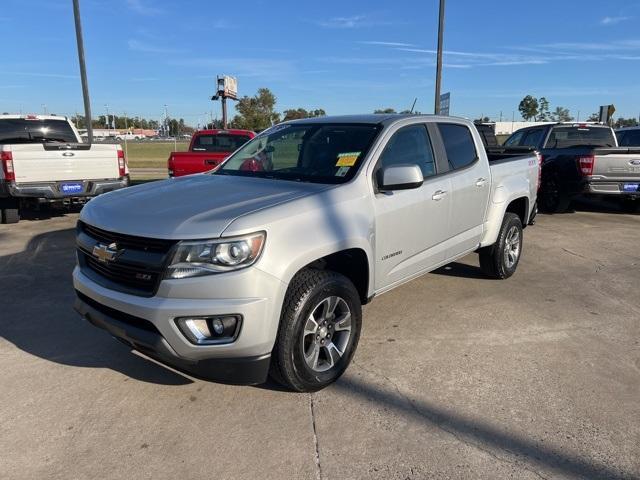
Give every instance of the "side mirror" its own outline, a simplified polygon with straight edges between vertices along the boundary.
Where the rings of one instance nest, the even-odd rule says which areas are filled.
[[[420,166],[413,164],[406,164],[404,165],[395,165],[382,168],[377,173],[377,177],[378,187],[380,191],[404,190],[418,188],[423,184],[424,180]]]

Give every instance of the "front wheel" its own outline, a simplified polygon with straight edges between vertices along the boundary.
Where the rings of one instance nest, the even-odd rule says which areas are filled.
[[[356,350],[360,334],[362,318],[360,298],[352,282],[342,275],[334,272],[308,268],[296,275],[289,286],[285,299],[278,334],[272,355],[271,376],[279,383],[295,391],[308,392],[320,390],[338,379],[347,368]]]
[[[520,219],[515,213],[507,212],[504,217],[502,225],[497,240],[495,244],[481,249],[479,253],[480,265],[483,272],[491,278],[498,279],[505,279],[511,276],[515,273],[522,252],[523,238],[522,224]]]

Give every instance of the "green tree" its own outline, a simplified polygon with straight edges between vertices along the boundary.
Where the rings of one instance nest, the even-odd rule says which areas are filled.
[[[256,131],[260,131],[265,129],[280,121],[280,115],[275,111],[276,97],[268,88],[260,88],[254,97],[243,96],[236,105],[237,114],[232,121],[232,125],[237,128],[247,129]]]
[[[569,122],[575,120],[570,114],[569,109],[559,106],[557,106],[551,115],[551,119],[554,121],[563,122]]]
[[[626,119],[622,117],[618,117],[620,118],[617,118],[614,124],[614,128],[619,128],[637,126],[638,122],[636,118],[630,118]]]
[[[386,108],[382,109],[378,109],[374,110],[374,114],[393,114],[397,113],[395,109],[393,108]]]
[[[283,112],[284,116],[283,121],[298,119],[318,117],[327,115],[323,109],[319,109],[307,111],[306,109],[302,108],[298,108],[296,109],[288,109]]]
[[[538,114],[538,101],[534,96],[528,95],[523,98],[518,107],[523,119],[526,121],[536,118]]]
[[[549,106],[549,102],[546,97],[542,97],[536,101],[538,101],[538,110],[537,121],[547,121],[550,119]]]
[[[474,123],[486,123],[490,122],[490,118],[486,116],[483,116],[479,118],[474,120]]]
[[[587,121],[592,122],[596,122],[600,120],[600,114],[597,112],[592,114],[587,118]]]

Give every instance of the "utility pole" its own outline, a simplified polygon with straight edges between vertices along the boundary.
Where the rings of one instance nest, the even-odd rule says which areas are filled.
[[[73,6],[75,25],[78,56],[81,80],[85,113],[85,122],[87,129],[88,143],[92,145],[93,139],[93,134],[90,102],[88,85],[86,71],[84,47],[82,30],[79,4],[79,0],[73,0]]]
[[[47,115],[47,108],[46,104],[42,103],[44,104],[41,104],[41,106],[43,110],[43,115]]]
[[[581,121],[580,120],[580,110],[578,110],[577,113],[577,122]]]
[[[107,136],[110,136],[110,125],[109,112],[109,108],[107,104],[104,105],[106,112],[106,119],[107,129],[108,131]]]
[[[126,111],[122,113],[124,113],[125,129],[124,142],[125,158],[129,158],[128,157],[127,138],[129,133],[128,130],[128,126],[127,115]]]
[[[436,72],[435,91],[434,112],[436,115],[440,113],[440,94],[441,86],[442,64],[444,20],[445,6],[445,0],[440,0],[439,5],[439,15],[438,36],[437,55]]]

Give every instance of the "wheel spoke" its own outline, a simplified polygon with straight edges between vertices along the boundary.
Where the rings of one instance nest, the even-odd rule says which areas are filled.
[[[318,328],[318,324],[315,320],[313,316],[313,314],[311,314],[308,319],[305,325],[304,330],[303,336],[305,337],[309,335],[314,335],[316,332]]]
[[[351,328],[351,315],[349,311],[344,312],[335,322],[335,326],[334,327],[335,331],[349,331]]]
[[[334,314],[337,304],[338,306],[339,298],[335,296],[331,296],[331,297],[326,298],[323,303],[324,305],[323,317],[326,318]]]
[[[329,369],[334,366],[342,356],[343,354],[333,342],[332,342],[324,347],[327,352],[327,360],[330,365]]]
[[[318,368],[318,363],[320,351],[320,346],[315,342],[313,342],[310,347],[308,352],[305,352],[305,360],[310,367],[315,370]]]

